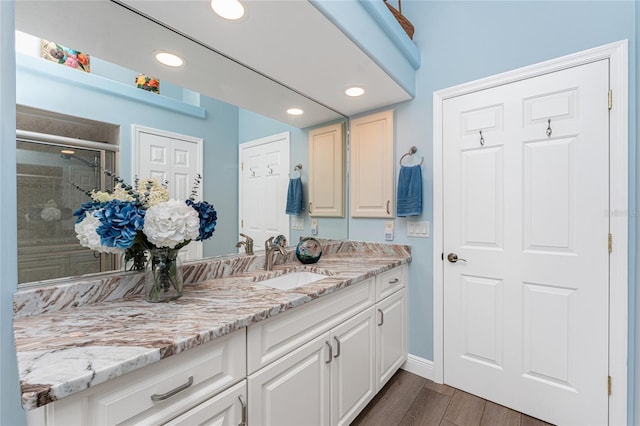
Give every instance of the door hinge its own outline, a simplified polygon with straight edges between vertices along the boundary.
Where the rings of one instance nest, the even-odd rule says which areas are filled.
[[[611,376],[608,376],[607,384],[608,390],[608,395],[611,395],[612,393],[612,380]]]
[[[611,110],[612,108],[612,90],[609,90],[608,93],[608,109]]]
[[[244,221],[245,220],[241,219],[241,229],[244,229]]]
[[[243,165],[244,165],[242,161],[241,163],[241,171],[243,171]]]
[[[608,252],[611,253],[612,253],[612,235],[610,232],[608,235]]]

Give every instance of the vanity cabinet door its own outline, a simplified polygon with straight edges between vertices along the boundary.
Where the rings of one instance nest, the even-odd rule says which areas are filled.
[[[246,426],[247,410],[246,381],[243,381],[214,397],[202,403],[164,425],[168,426],[181,426],[204,425],[229,426]]]
[[[395,202],[394,191],[395,187],[394,162],[394,150],[393,109],[363,117],[352,119],[350,126],[350,209],[352,217],[389,218],[395,217]]]
[[[309,189],[308,212],[311,217],[344,217],[344,148],[343,123],[333,125],[311,130],[309,134]]]
[[[275,426],[286,425],[325,426],[329,424],[330,383],[330,363],[332,359],[329,347],[330,343],[330,333],[326,332],[299,348],[248,377],[249,424],[257,426]]]
[[[331,365],[331,425],[348,425],[368,403],[376,393],[375,335],[376,331],[375,318],[375,308],[371,307],[332,330],[331,337],[333,348],[333,359]]]
[[[407,331],[406,308],[406,289],[402,289],[376,304],[377,328],[376,336],[377,370],[377,390],[379,391],[407,359]]]

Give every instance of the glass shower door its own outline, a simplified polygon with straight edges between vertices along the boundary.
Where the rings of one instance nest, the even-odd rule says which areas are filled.
[[[72,183],[87,190],[100,189],[104,187],[104,176],[100,169],[105,166],[105,151],[65,146],[54,144],[18,140],[17,145],[17,211],[18,233],[18,282],[23,283],[79,275],[113,269],[115,261],[112,256],[95,253],[79,244],[74,231],[75,217],[71,214],[83,203],[89,201],[85,193],[75,188]]]

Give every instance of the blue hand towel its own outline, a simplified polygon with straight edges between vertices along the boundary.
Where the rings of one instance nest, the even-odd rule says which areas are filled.
[[[285,214],[290,214],[297,215],[301,213],[303,209],[303,190],[301,178],[291,178],[289,181],[287,199]]]
[[[414,166],[401,166],[398,182],[397,191],[397,216],[401,217],[421,215],[422,211],[422,182],[421,165]]]

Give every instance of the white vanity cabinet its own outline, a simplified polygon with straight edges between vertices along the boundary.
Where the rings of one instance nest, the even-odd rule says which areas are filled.
[[[238,396],[245,397],[246,381],[246,333],[242,329],[182,353],[167,358],[147,367],[137,370],[47,405],[35,411],[29,411],[28,420],[30,425],[101,425],[164,424],[175,419],[178,424],[195,424],[185,420],[190,416],[202,418],[220,418],[231,421],[234,426],[241,422],[235,419],[242,419],[242,404]],[[226,397],[237,400],[232,410]],[[221,396],[227,387],[230,395]]]
[[[250,326],[248,330],[248,357],[250,374],[248,378],[249,426],[259,426],[289,424],[320,425],[349,425],[407,358],[406,333],[406,308],[405,285],[406,267],[402,266],[389,271],[312,302],[306,307],[288,312]]]

